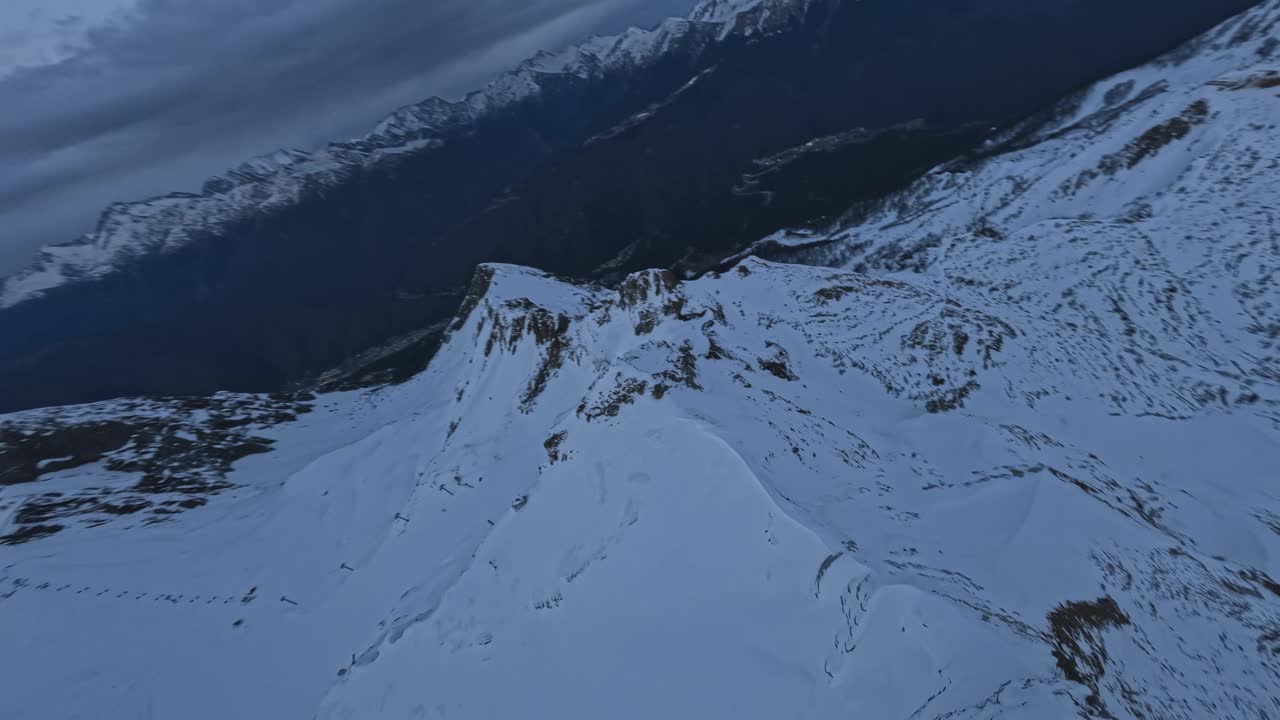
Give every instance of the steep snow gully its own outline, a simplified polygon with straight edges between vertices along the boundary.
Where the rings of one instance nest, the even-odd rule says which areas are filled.
[[[484,265],[429,369],[399,386],[316,396],[221,396],[199,401],[117,401],[0,417],[0,446],[18,469],[0,479],[0,716],[16,718],[796,717],[941,718],[1264,718],[1280,713],[1280,336],[1280,207],[1280,2],[1271,0],[1168,57],[1108,80],[974,156],[940,168],[892,199],[854,210],[827,231],[783,233],[760,245],[787,263],[747,256],[694,280],[655,270],[631,275],[616,288],[574,284],[520,266]]]

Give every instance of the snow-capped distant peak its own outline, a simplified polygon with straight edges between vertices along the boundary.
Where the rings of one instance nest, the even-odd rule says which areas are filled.
[[[690,12],[689,19],[704,22],[717,22],[729,19],[738,14],[745,12],[770,1],[768,0],[703,0]]]
[[[309,157],[309,153],[295,149],[283,149],[247,160],[236,168],[237,172],[264,177],[274,173],[283,168],[304,160]]]
[[[311,158],[311,154],[305,151],[296,149],[282,149],[250,159],[221,175],[208,179],[201,190],[206,194],[227,192],[237,186],[266,180],[280,171]]]
[[[747,35],[765,26],[761,17],[741,27],[733,21],[741,14],[765,8],[802,11],[811,0],[707,0],[695,8],[689,18],[669,18],[650,30],[631,28],[618,35],[593,38],[558,52],[540,51],[514,69],[456,102],[434,97],[398,109],[378,123],[369,135],[347,142],[335,143],[314,152],[283,150],[252,159],[205,182],[200,194],[175,194],[139,202],[114,204],[104,212],[96,230],[69,243],[45,246],[32,266],[0,281],[0,310],[40,297],[51,289],[79,280],[106,276],[153,252],[171,252],[191,242],[198,227],[203,236],[251,214],[295,202],[305,189],[334,184],[362,167],[390,157],[425,151],[441,144],[438,136],[540,94],[545,77],[565,74],[585,79],[622,69],[641,67],[662,56],[673,44],[697,31],[711,43],[739,31]]]

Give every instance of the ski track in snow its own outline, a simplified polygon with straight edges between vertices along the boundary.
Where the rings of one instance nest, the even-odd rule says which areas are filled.
[[[683,282],[666,272],[636,273],[615,289],[572,285],[524,267],[486,265],[430,369],[401,386],[306,399],[307,413],[248,396],[223,396],[213,408],[122,401],[0,418],[46,453],[30,460],[39,481],[0,486],[0,536],[20,527],[23,507],[50,489],[103,488],[147,500],[135,471],[167,446],[141,442],[89,451],[30,440],[54,424],[81,427],[123,416],[165,437],[217,438],[220,447],[270,446],[238,457],[184,455],[204,503],[149,524],[130,513],[67,515],[62,531],[0,548],[0,716],[19,718],[730,717],[1015,718],[1261,718],[1280,711],[1280,420],[1278,152],[1280,3],[1272,1],[1213,32],[1188,50],[1103,83],[981,160],[942,168],[878,206],[859,210],[787,265],[748,257],[726,272]]]

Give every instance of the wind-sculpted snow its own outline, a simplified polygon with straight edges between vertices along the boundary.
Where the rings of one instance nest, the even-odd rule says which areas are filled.
[[[298,417],[274,417],[270,400],[235,396],[271,419],[248,426],[265,450],[213,465],[226,490],[164,523],[70,523],[60,532],[0,548],[1,717],[405,717],[1076,718],[1255,718],[1275,715],[1280,689],[1280,424],[1275,322],[1280,243],[1274,223],[1277,91],[1270,78],[1280,5],[1271,2],[1172,61],[1133,71],[1078,98],[1068,114],[989,149],[988,157],[941,170],[879,208],[865,208],[804,257],[838,267],[777,263],[751,257],[691,281],[657,270],[630,275],[616,287],[577,284],[513,265],[483,265],[428,370],[399,386],[320,396]],[[37,412],[5,418],[6,432],[22,436],[28,482],[0,488],[0,506],[59,481],[111,481],[100,459],[115,451],[90,442],[75,469],[57,442],[34,442],[49,423]],[[128,418],[117,404],[74,410],[84,424]]]
[[[159,527],[77,527],[3,551],[6,646],[23,648],[2,670],[24,680],[6,701],[6,715],[39,705],[48,717],[125,716],[149,705],[160,715],[325,717],[674,716],[941,717],[1152,717],[1253,717],[1268,710],[1280,684],[1273,650],[1280,621],[1274,476],[1280,452],[1264,403],[1188,408],[1184,421],[1113,409],[1089,392],[1110,381],[1104,364],[1065,371],[1043,357],[1050,329],[976,309],[912,284],[853,272],[746,260],[725,273],[683,283],[657,270],[632,276],[615,289],[574,285],[513,265],[482,267],[472,301],[427,372],[399,387],[321,397],[312,413],[267,430],[274,450],[241,461],[227,479],[240,489]],[[1182,381],[1173,374],[1151,396],[1172,395]],[[121,644],[128,652],[76,652]]]

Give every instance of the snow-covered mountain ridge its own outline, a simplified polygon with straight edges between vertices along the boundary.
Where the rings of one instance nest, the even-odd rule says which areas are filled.
[[[1070,373],[1101,363],[1096,371],[1113,378],[1106,399],[1115,412],[1145,411],[1181,415],[1209,403],[1259,402],[1280,377],[1280,353],[1276,346],[1276,199],[1280,190],[1274,178],[1280,165],[1277,143],[1277,19],[1274,3],[1267,3],[1173,55],[1105,82],[1067,104],[1060,116],[1027,137],[1011,138],[1008,152],[995,147],[990,158],[942,167],[904,192],[853,212],[851,221],[824,236],[779,235],[770,241],[816,244],[793,259],[843,266],[896,278],[1010,318],[1014,325],[1049,325],[1059,330],[1044,341],[1053,349],[1043,361],[1068,363]],[[1151,390],[1181,375],[1185,384],[1162,395]]]
[[[944,168],[878,207],[863,208],[804,258],[830,267],[748,259],[687,282],[659,270],[632,275],[615,289],[573,283],[512,265],[484,265],[429,370],[400,386],[310,398],[224,396],[211,406],[106,404],[4,417],[0,425],[24,438],[126,414],[153,416],[152,434],[219,432],[222,445],[271,447],[213,467],[218,494],[191,488],[206,504],[149,524],[150,509],[65,516],[62,530],[0,548],[0,669],[13,689],[0,696],[3,717],[486,717],[1257,718],[1274,714],[1280,693],[1280,380],[1275,349],[1280,237],[1275,222],[1280,4],[1274,0],[1222,27],[1180,56],[1120,75],[1083,94],[1053,123],[992,148],[987,158]],[[21,528],[21,508],[56,491],[61,502],[113,492],[111,507],[129,510],[148,498],[139,476],[99,443],[93,453],[53,445],[26,457],[38,480],[0,488],[1,535]]]
[[[596,79],[654,62],[676,45],[703,46],[729,38],[771,31],[803,12],[811,0],[704,0],[685,18],[670,18],[651,30],[632,28],[618,36],[598,37],[556,53],[542,52],[457,102],[434,97],[392,112],[366,136],[310,152],[289,149],[254,158],[205,183],[200,193],[175,193],[139,202],[115,203],[102,213],[96,230],[74,241],[44,247],[34,265],[0,281],[0,309],[11,307],[67,283],[111,274],[150,254],[171,252],[192,242],[194,238],[258,212],[286,206],[367,167],[439,147],[444,141],[440,136],[475,123],[492,114],[541,94],[544,84],[562,77]]]

